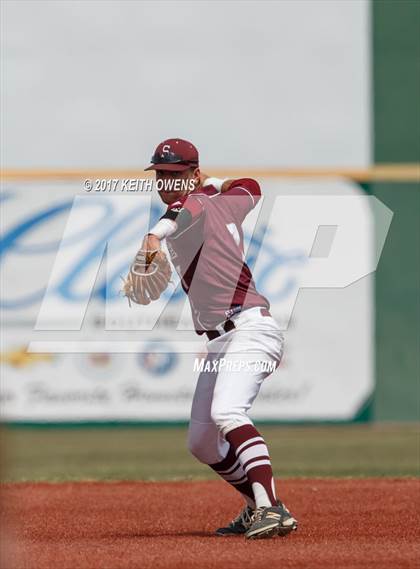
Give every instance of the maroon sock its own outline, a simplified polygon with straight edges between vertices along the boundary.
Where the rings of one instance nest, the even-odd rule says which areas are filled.
[[[250,484],[254,494],[257,507],[262,506],[277,505],[271,463],[267,447],[263,438],[253,425],[247,424],[234,429],[227,433],[226,438],[230,444],[240,462]]]
[[[235,454],[234,449],[230,446],[227,456],[221,461],[217,463],[209,465],[213,470],[234,488],[241,493],[249,505],[254,508],[255,506],[255,500],[251,484],[243,470],[242,466]]]

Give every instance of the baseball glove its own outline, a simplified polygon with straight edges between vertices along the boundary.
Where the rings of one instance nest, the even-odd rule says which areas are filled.
[[[123,290],[124,295],[128,298],[129,304],[131,307],[131,301],[138,304],[147,305],[153,300],[157,300],[167,287],[171,278],[172,270],[166,255],[163,250],[149,251],[140,250],[137,254],[131,266],[127,277],[124,281]]]

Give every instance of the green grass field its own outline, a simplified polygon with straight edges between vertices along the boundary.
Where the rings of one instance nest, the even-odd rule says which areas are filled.
[[[7,482],[20,481],[118,480],[155,480],[210,479],[216,477],[210,469],[196,461],[186,450],[186,429],[182,427],[153,427],[46,428],[2,427],[1,434],[2,480]],[[260,430],[265,437],[270,449],[276,477],[395,477],[419,475],[420,433],[418,425],[356,426],[331,426],[315,427],[261,426]]]

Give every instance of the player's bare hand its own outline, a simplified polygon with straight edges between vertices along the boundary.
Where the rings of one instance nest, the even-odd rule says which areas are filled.
[[[141,249],[145,251],[155,251],[160,249],[160,241],[158,237],[152,234],[149,234],[145,236],[143,240]]]
[[[147,234],[144,238],[142,243],[141,250],[146,253],[150,253],[155,252],[161,248],[160,239],[156,236],[151,234]],[[151,258],[147,260],[150,261],[153,255],[151,255]]]

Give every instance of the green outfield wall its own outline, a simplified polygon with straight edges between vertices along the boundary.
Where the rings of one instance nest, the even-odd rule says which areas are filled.
[[[420,360],[419,356],[420,336],[420,313],[419,294],[420,272],[419,246],[420,240],[420,184],[407,183],[375,184],[372,192],[395,213],[376,275],[376,326],[377,348],[376,356],[377,386],[374,414],[376,420],[399,420],[407,421],[420,420]],[[372,4],[373,14],[373,60],[374,106],[374,157],[376,163],[419,162],[420,151],[420,3],[416,0],[374,0]]]

